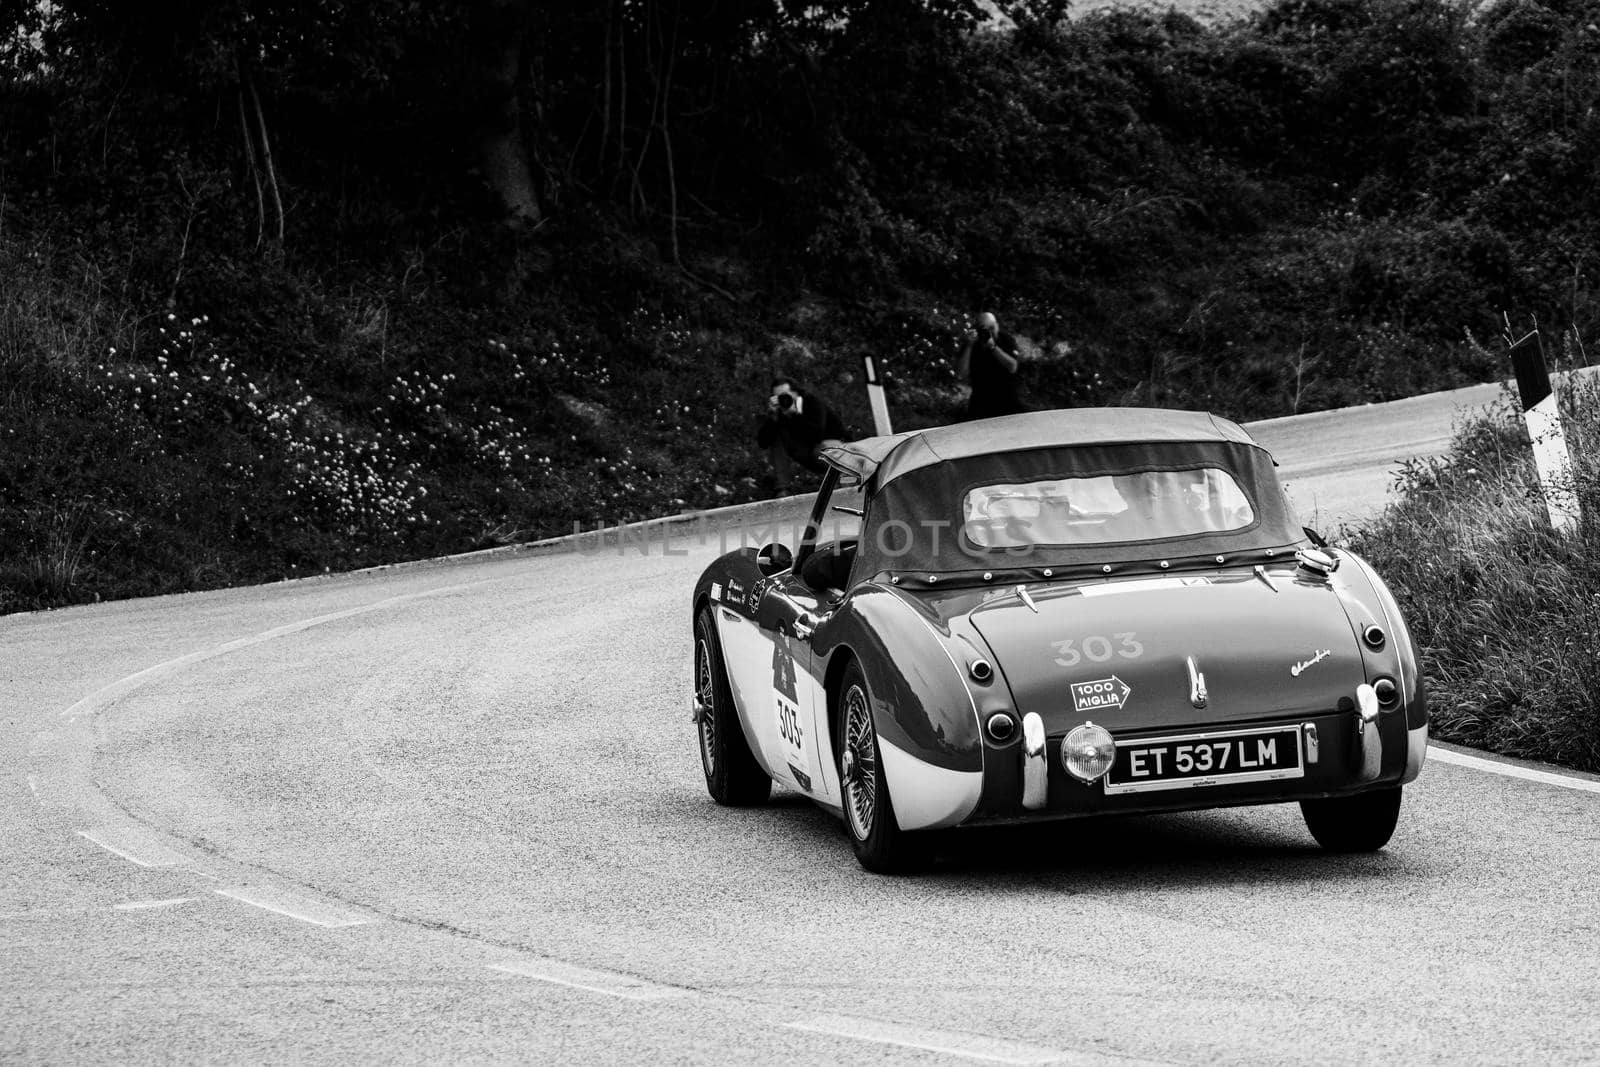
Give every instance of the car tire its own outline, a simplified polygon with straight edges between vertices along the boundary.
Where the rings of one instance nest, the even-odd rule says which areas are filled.
[[[1333,852],[1348,853],[1377,851],[1387,844],[1396,828],[1402,800],[1402,788],[1395,787],[1373,790],[1349,796],[1305,800],[1301,802],[1302,813],[1310,833],[1323,848]]]
[[[717,803],[726,806],[750,806],[762,803],[770,796],[772,782],[750,751],[730,690],[711,609],[702,609],[696,616],[694,664],[696,699],[704,709],[698,723],[700,751],[708,792]]]
[[[872,720],[870,691],[858,664],[851,662],[845,670],[839,690],[840,751],[838,763],[846,827],[857,861],[866,869],[881,874],[903,874],[925,869],[932,860],[931,839],[924,833],[903,831],[899,826],[881,763],[875,728]]]

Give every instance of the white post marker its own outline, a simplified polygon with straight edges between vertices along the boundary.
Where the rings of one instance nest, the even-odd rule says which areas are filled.
[[[1557,403],[1543,355],[1538,346],[1525,346],[1525,342],[1537,335],[1536,329],[1516,342],[1510,342],[1509,329],[1507,336],[1525,419],[1552,528],[1561,533],[1575,532],[1580,520],[1580,509],[1575,490],[1574,471]]]
[[[875,434],[879,436],[891,435],[893,431],[886,400],[885,390],[877,369],[875,357],[866,354],[863,358],[868,397],[873,417]]]

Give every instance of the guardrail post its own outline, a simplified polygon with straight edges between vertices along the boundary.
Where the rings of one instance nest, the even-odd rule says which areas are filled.
[[[1513,339],[1507,316],[1505,338],[1510,351],[1526,424],[1552,528],[1561,533],[1575,532],[1582,517],[1575,489],[1574,471],[1559,410],[1541,345],[1526,343],[1539,337],[1538,326],[1519,339]]]
[[[873,418],[875,435],[886,436],[893,433],[884,386],[878,372],[875,357],[869,354],[863,357],[866,385]]]

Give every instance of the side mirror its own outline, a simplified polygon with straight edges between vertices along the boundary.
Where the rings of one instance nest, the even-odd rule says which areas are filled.
[[[793,552],[781,543],[773,543],[765,546],[759,551],[757,558],[757,567],[762,575],[769,578],[791,569],[794,561]]]

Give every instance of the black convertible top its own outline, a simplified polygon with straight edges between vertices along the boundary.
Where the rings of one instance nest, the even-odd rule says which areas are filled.
[[[855,483],[875,480],[878,488],[903,475],[941,462],[997,453],[1057,447],[1140,443],[1225,442],[1256,445],[1252,438],[1237,424],[1204,412],[1145,408],[1115,408],[1107,407],[1037,411],[870,438],[824,448],[821,456]]]
[[[857,574],[893,573],[898,581],[919,584],[965,573],[1003,580],[1086,572],[1109,574],[1131,568],[1163,570],[1188,563],[1271,559],[1305,542],[1273,470],[1273,458],[1236,423],[1202,412],[1136,408],[1086,408],[1026,413],[862,440],[823,449],[822,458],[845,475],[845,484],[865,483],[869,497],[857,558]],[[1025,550],[979,547],[964,532],[963,498],[975,486],[1138,472],[1197,470],[1205,466],[1228,472],[1250,503],[1254,521],[1241,528],[1098,544],[1026,546]]]

